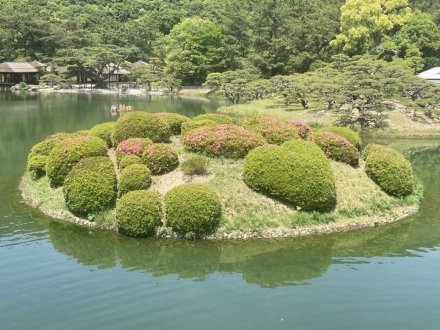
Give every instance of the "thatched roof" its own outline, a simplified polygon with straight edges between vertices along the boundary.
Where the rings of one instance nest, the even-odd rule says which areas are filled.
[[[0,63],[0,73],[37,73],[38,69],[28,62],[2,62],[4,63]]]
[[[434,80],[440,80],[440,67],[437,67],[433,68],[418,74],[417,76],[423,79]]]
[[[111,63],[105,67],[103,71],[104,74],[122,75],[126,75],[130,74],[130,71],[120,67],[118,68],[116,68],[115,64]]]

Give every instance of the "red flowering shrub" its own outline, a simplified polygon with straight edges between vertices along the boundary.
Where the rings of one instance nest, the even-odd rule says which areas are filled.
[[[230,124],[206,128],[200,128],[191,132],[184,137],[184,145],[187,150],[204,154],[209,156],[235,158],[242,158],[246,156],[249,151],[259,146],[266,144],[264,138],[257,134],[249,131],[243,127]]]
[[[155,143],[147,146],[142,156],[143,163],[151,170],[152,174],[162,174],[167,173],[175,169],[179,164],[178,157],[177,153],[171,145],[160,143]]]
[[[148,146],[152,144],[152,142],[150,139],[140,138],[130,138],[126,140],[125,140],[120,143],[119,144],[116,149],[116,155],[118,162],[120,161],[122,157],[129,155],[134,155],[140,157],[142,157],[142,155]]]
[[[327,157],[336,161],[343,162],[355,167],[359,166],[359,161],[360,155],[357,149],[353,145],[348,142],[348,140],[341,136],[331,132],[316,132],[314,136],[315,143],[322,149]]]
[[[299,136],[303,139],[309,139],[313,138],[313,134],[311,129],[310,126],[301,120],[295,119],[291,119],[286,122],[296,127],[298,131]]]

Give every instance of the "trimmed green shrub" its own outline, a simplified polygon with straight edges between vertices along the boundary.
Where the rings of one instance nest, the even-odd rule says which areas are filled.
[[[324,152],[313,142],[305,140],[301,140],[297,139],[298,140],[294,140],[288,141],[282,144],[282,147],[290,151],[301,154],[306,154],[315,157],[321,157],[325,156]]]
[[[64,179],[76,163],[77,164],[81,159],[90,157],[101,156],[105,156],[107,153],[107,144],[101,139],[93,136],[89,136],[75,136],[67,138],[52,149],[46,164],[46,170],[48,178],[53,186],[58,186],[63,185]]]
[[[121,159],[121,158],[125,156],[132,155],[137,156],[141,158],[143,154],[148,146],[153,144],[153,143],[150,139],[140,138],[130,138],[126,140],[125,140],[118,144],[117,148],[116,149],[116,158],[119,163]]]
[[[158,116],[168,124],[173,135],[180,135],[181,133],[181,127],[183,123],[190,121],[190,118],[187,117],[179,114],[173,113],[156,113],[154,114]]]
[[[208,160],[204,157],[200,156],[191,156],[183,162],[181,163],[180,168],[182,172],[186,175],[202,175],[207,173]]]
[[[358,151],[361,151],[362,141],[360,136],[359,133],[347,127],[331,126],[329,127],[325,127],[318,130],[318,131],[325,132],[331,132],[343,137],[350,143],[358,149]]]
[[[142,164],[132,164],[123,169],[119,178],[118,186],[118,190],[121,196],[122,195],[130,191],[141,190],[147,189],[151,186],[152,182],[151,176],[151,172],[148,167]]]
[[[266,143],[263,137],[240,126],[228,124],[230,125],[219,125],[214,127],[197,129],[191,132],[184,137],[184,145],[186,150],[202,153],[208,156],[235,158],[243,158],[251,150]]]
[[[89,130],[89,134],[96,137],[100,138],[106,142],[109,148],[113,147],[113,132],[115,124],[114,122],[107,122],[105,123],[99,124],[94,126]]]
[[[262,116],[259,115],[255,116],[246,116],[241,120],[240,125],[250,130],[259,134],[265,138],[268,143],[280,145],[285,142],[294,139],[298,139],[302,137],[300,137],[298,129],[295,124],[290,123],[281,119],[276,118],[267,116]]]
[[[28,160],[27,167],[28,171],[30,172],[31,176],[34,180],[36,180],[46,175],[46,164],[48,157],[49,156],[40,155],[36,155],[34,156]]]
[[[177,153],[171,145],[158,143],[148,145],[144,152],[142,156],[142,161],[151,171],[155,175],[167,173],[177,168],[179,162]]]
[[[287,121],[287,123],[288,123],[295,126],[297,128],[299,136],[303,139],[309,139],[313,138],[313,133],[310,126],[308,124],[301,120],[295,119],[292,119]]]
[[[381,152],[384,146],[383,145],[375,144],[368,144],[364,149],[362,155],[362,157],[365,161],[369,155],[377,152]]]
[[[155,115],[144,112],[135,111],[123,115],[116,121],[114,129],[114,141],[116,145],[125,140],[132,138],[146,138],[150,139],[154,142],[168,142],[171,135],[171,131],[169,125],[159,117]]]
[[[343,137],[334,133],[330,132],[315,132],[314,136],[314,140],[317,145],[322,149],[327,157],[336,161],[345,163],[355,167],[359,166],[359,161],[360,155],[358,150]]]
[[[187,122],[186,122],[181,125],[181,132],[182,136],[183,136],[191,132],[196,129],[201,128],[207,128],[217,126],[217,123],[211,120],[198,120],[196,121],[192,120]]]
[[[336,204],[336,195],[335,180],[330,163],[326,157],[322,154],[308,154],[290,151],[283,147],[273,146],[264,146],[255,149],[249,153],[245,160],[243,176],[244,182],[253,190],[289,203],[300,209],[308,211],[318,211],[323,212],[332,210]]]
[[[214,232],[219,225],[222,212],[222,208],[220,199],[217,193],[205,184],[185,184],[173,188],[166,194],[164,200],[166,212],[167,225],[172,227],[174,231],[182,235],[200,237]]]
[[[215,122],[217,124],[231,124],[233,123],[232,118],[226,115],[214,113],[209,113],[207,114],[203,114],[196,116],[192,119],[193,121],[208,120]]]
[[[66,177],[63,188],[64,198],[67,206],[70,211],[76,214],[82,215],[86,215],[113,207],[116,199],[116,176],[113,164],[109,157],[92,157],[83,159],[77,163]]]
[[[51,135],[44,140],[34,145],[31,149],[28,155],[28,161],[35,156],[49,156],[50,153],[55,146],[66,139],[67,138],[72,136],[72,134],[68,133],[58,133]]]
[[[154,191],[140,190],[129,192],[121,197],[116,204],[116,220],[118,231],[125,235],[134,236],[153,236],[157,227],[161,225],[162,211],[161,204],[161,198],[160,194]]]
[[[415,183],[413,171],[411,164],[401,153],[388,147],[379,145],[374,145],[366,149],[369,150],[366,160],[366,173],[383,191],[392,196],[402,197],[411,194],[413,191]]]
[[[119,163],[119,169],[122,170],[128,166],[134,164],[142,164],[142,159],[139,157],[135,155],[128,155],[122,157]]]

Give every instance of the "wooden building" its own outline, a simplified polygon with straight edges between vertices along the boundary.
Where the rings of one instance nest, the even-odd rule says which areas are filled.
[[[38,84],[38,76],[39,70],[43,65],[36,61],[32,62],[6,62],[0,63],[0,84],[9,84],[14,85],[19,83],[24,82],[28,84]]]
[[[108,83],[117,82],[127,82],[128,80],[128,76],[130,73],[129,71],[123,68],[119,67],[112,63],[111,63],[105,67],[103,71],[103,74],[105,82],[110,82]]]

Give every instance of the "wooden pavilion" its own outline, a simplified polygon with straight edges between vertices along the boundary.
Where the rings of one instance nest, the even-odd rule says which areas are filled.
[[[38,78],[39,68],[43,66],[42,64],[36,61],[31,62],[6,62],[0,63],[0,84],[5,84],[14,85],[21,82],[24,82],[28,84],[38,84]]]

